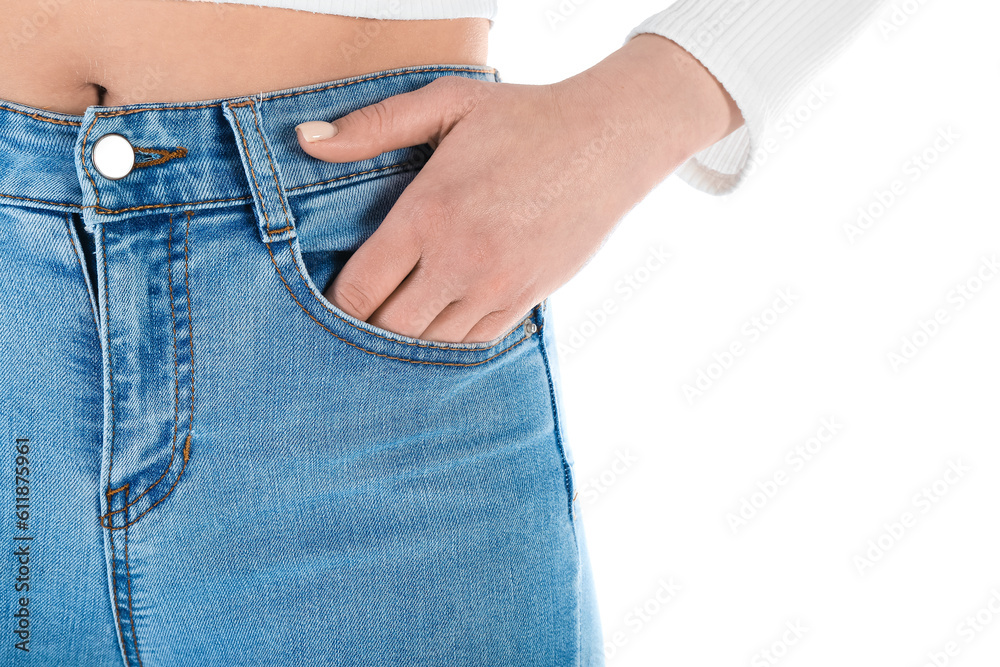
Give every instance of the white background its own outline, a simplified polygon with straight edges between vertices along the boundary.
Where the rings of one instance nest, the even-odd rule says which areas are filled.
[[[560,341],[566,424],[611,665],[925,665],[1000,665],[1000,451],[998,447],[1000,276],[977,283],[985,259],[1000,258],[1000,229],[996,204],[1000,57],[1000,6],[981,0],[925,0],[896,32],[883,31],[891,2],[853,46],[815,80],[829,98],[821,103],[807,92],[788,109],[805,122],[772,131],[776,148],[736,194],[714,198],[670,177],[624,220],[595,260],[553,297],[553,322]],[[576,0],[576,10],[553,28],[546,16],[559,0],[505,0],[492,34],[491,61],[508,83],[547,83],[575,74],[620,46],[629,29],[664,6],[653,1]],[[898,179],[905,189],[853,243],[844,229]],[[825,418],[843,426],[802,466],[787,457],[817,434]],[[958,136],[917,179],[911,159],[931,149],[940,130]],[[774,322],[767,311],[781,289],[794,295],[793,305]],[[701,370],[717,378],[692,402],[681,388],[695,383]],[[737,341],[745,350],[722,370],[713,359]],[[658,270],[644,270],[653,248],[672,255]],[[733,529],[744,499],[757,505],[755,515]],[[745,333],[757,316],[772,322],[755,340]],[[620,286],[628,275],[643,283],[630,293]],[[971,299],[960,298],[957,287],[980,288]],[[603,318],[597,313],[610,298],[616,311]],[[921,344],[905,357],[903,337]],[[926,325],[941,309],[944,325]],[[786,623],[799,624],[799,636],[788,633]],[[768,488],[776,472],[786,483]],[[894,367],[890,352],[907,359]],[[915,497],[927,488],[933,501]],[[951,462],[965,472],[947,474]],[[920,335],[922,321],[934,336]]]

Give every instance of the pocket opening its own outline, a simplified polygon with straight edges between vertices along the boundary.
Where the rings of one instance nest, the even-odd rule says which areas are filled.
[[[375,326],[349,315],[327,300],[307,272],[296,237],[283,241],[266,244],[276,273],[295,308],[328,334],[349,346],[371,355],[418,364],[449,366],[479,366],[518,348],[541,333],[540,304],[529,311],[521,322],[501,337],[484,343],[450,343],[411,338]]]

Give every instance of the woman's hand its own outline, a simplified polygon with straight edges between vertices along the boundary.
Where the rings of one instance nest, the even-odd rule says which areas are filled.
[[[529,310],[576,274],[602,245],[620,219],[656,185],[693,154],[727,135],[743,122],[738,110],[723,88],[700,63],[673,42],[656,35],[640,35],[590,70],[557,84],[537,86],[500,84],[457,77],[442,77],[419,90],[386,99],[336,120],[334,126],[322,121],[299,125],[298,138],[304,152],[328,162],[347,162],[370,158],[389,150],[429,143],[436,150],[374,233],[355,252],[326,291],[327,298],[344,311],[369,323],[407,336],[445,342],[487,342],[513,328]]]

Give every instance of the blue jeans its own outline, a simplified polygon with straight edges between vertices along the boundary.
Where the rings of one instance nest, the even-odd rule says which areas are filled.
[[[217,665],[472,666],[602,666],[601,633],[583,530],[579,521],[571,454],[562,435],[562,397],[548,299],[532,308],[515,328],[489,343],[439,343],[402,336],[351,317],[323,297],[324,288],[384,216],[430,154],[428,146],[390,152],[365,161],[335,165],[310,158],[297,145],[293,126],[306,120],[329,119],[448,75],[498,81],[492,68],[441,66],[407,68],[250,97],[200,102],[89,108],[81,118],[0,101],[0,270],[2,274],[2,523],[0,665],[164,666]],[[93,146],[115,133],[134,151],[134,166],[122,179],[95,162]]]

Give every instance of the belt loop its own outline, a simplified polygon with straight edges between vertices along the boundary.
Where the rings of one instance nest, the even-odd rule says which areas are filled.
[[[258,105],[252,97],[223,104],[223,111],[233,130],[250,189],[253,195],[254,208],[261,238],[266,243],[294,238],[296,234],[294,219],[287,198],[279,170],[262,131]]]

